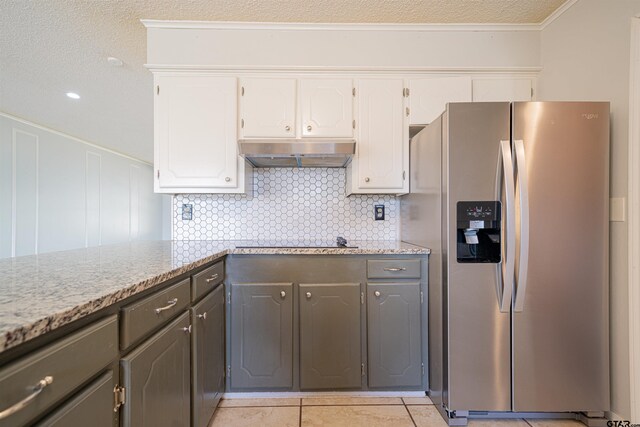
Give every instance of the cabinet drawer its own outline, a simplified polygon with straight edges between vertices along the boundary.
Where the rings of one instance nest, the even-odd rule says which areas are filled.
[[[213,289],[224,280],[224,262],[222,261],[192,276],[192,289],[191,293],[192,297],[192,301],[195,301]]]
[[[115,359],[118,355],[118,339],[117,316],[112,316],[106,319],[86,327],[79,331],[3,368],[0,372],[0,413],[35,394],[35,397],[19,410],[10,415],[6,414],[0,421],[0,426],[15,426],[27,424],[58,402],[96,374]],[[40,382],[50,380],[50,384],[43,386],[38,394],[35,388]]]
[[[140,301],[124,307],[121,311],[121,326],[120,345],[121,349],[126,349],[145,335],[157,329],[163,325],[168,321],[184,311],[188,306],[190,302],[190,280],[186,279],[170,287],[145,298]]]
[[[116,379],[113,374],[113,370],[109,370],[54,412],[43,421],[37,424],[38,427],[51,427],[82,426],[87,424],[87,420],[91,420],[91,427],[112,427],[115,425],[114,398],[114,388],[116,385]]]
[[[400,259],[396,260],[367,260],[367,270],[368,278],[373,279],[387,279],[410,278],[420,278],[421,274],[421,265],[419,259]]]

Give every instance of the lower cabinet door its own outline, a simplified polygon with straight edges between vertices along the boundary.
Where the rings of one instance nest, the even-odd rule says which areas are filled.
[[[230,388],[234,390],[279,389],[290,389],[293,384],[293,285],[289,283],[249,283],[249,284],[231,284],[231,313]]]
[[[190,422],[190,325],[189,313],[185,312],[167,326],[137,347],[120,361],[122,382],[126,389],[126,402],[121,410],[122,427],[163,427],[188,426]]]
[[[356,389],[362,387],[361,360],[361,325],[360,318],[361,312],[360,283],[346,283],[344,284],[300,284],[300,386],[302,390],[323,389]]]
[[[191,352],[192,362],[192,427],[206,427],[210,420],[218,404],[224,390],[224,286],[220,285],[192,308],[192,348]]]
[[[112,427],[116,424],[117,418],[114,409],[114,388],[116,385],[116,378],[112,370],[109,370],[61,406],[44,420],[37,424],[38,427],[82,427],[87,425],[90,419],[90,427]]]
[[[367,284],[368,351],[368,380],[370,388],[409,387],[420,387],[422,382],[421,331],[420,283],[386,283],[384,284]]]

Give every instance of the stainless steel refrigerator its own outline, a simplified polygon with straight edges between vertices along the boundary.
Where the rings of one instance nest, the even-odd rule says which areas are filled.
[[[609,102],[519,102],[511,103],[448,103],[445,113],[410,140],[410,193],[401,199],[402,240],[431,248],[429,271],[429,391],[432,398],[450,424],[464,424],[469,413],[498,412],[584,412],[596,417],[609,409],[609,301],[608,282],[609,148]]]

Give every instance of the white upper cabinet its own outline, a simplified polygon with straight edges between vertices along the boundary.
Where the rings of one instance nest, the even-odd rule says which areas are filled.
[[[353,83],[351,79],[300,79],[301,133],[302,137],[342,137],[349,138],[353,137]]]
[[[246,78],[241,80],[240,101],[240,130],[243,138],[294,138],[296,133],[295,129],[296,121],[296,78]]]
[[[471,78],[467,75],[462,77],[428,78],[410,79],[408,87],[409,89],[409,106],[410,110],[409,123],[412,125],[429,124],[441,114],[444,112],[446,103],[451,102],[471,102],[472,96]]]
[[[177,193],[182,192],[208,192],[233,193],[244,192],[244,163],[239,157],[237,151],[237,79],[233,77],[220,77],[201,75],[156,75],[154,111],[155,153],[155,192]]]
[[[502,78],[498,79],[473,79],[473,102],[508,101],[531,101],[533,98],[533,84],[532,79],[524,78]]]
[[[404,87],[402,78],[388,78],[383,79],[361,79],[357,81],[357,89],[358,107],[356,127],[357,131],[356,155],[349,169],[347,189],[348,194],[359,193],[392,194],[406,193],[408,189],[406,174],[408,163],[408,124],[405,112],[403,91]]]
[[[280,78],[245,78],[241,80],[240,101],[240,131],[243,138],[324,138],[328,137],[353,138],[353,83],[352,79]],[[295,92],[299,86],[299,95]]]

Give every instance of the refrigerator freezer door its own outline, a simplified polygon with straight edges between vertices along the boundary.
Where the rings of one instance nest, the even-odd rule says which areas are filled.
[[[456,206],[459,201],[482,201],[499,200],[496,190],[498,179],[501,140],[510,140],[510,105],[506,103],[457,103],[448,105],[448,123],[443,134],[443,190],[445,205],[443,228],[447,231],[444,249],[443,295],[444,341],[444,404],[451,410],[474,410],[509,411],[511,406],[510,312],[500,312],[499,300],[501,283],[497,272],[503,267],[498,263],[458,263],[456,255],[457,249]],[[502,213],[502,229],[506,228],[504,218],[511,213]]]
[[[609,409],[608,228],[609,103],[513,103],[513,140],[523,140],[526,167],[518,166],[518,175],[526,172],[529,208],[529,227],[527,284],[524,296],[517,293],[522,290],[516,283],[515,298],[522,303],[522,312],[513,310],[513,411],[605,411]],[[520,264],[517,259],[516,276]]]

